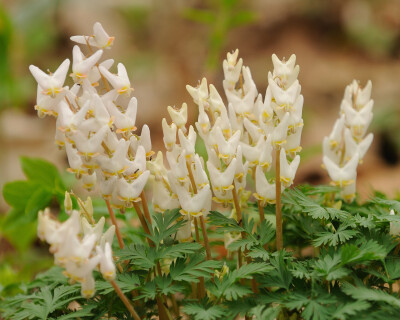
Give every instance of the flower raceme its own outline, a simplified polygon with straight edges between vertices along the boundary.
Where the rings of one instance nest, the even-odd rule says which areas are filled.
[[[98,269],[106,280],[111,280],[115,278],[115,267],[112,256],[111,245],[116,227],[112,226],[103,234],[103,230],[105,220],[103,216],[96,224],[91,225],[84,216],[83,212],[93,211],[92,207],[79,210],[71,210],[69,219],[62,223],[52,219],[49,209],[39,212],[38,227],[38,235],[40,239],[50,244],[50,251],[54,254],[55,264],[64,268],[64,275],[68,277],[71,282],[77,282],[81,284],[81,292],[84,297],[88,298],[93,296],[95,292],[95,282],[92,274],[93,270]]]
[[[38,83],[38,96],[37,109],[40,116],[50,115],[57,118],[56,142],[59,147],[66,149],[70,170],[76,175],[87,189],[98,189],[103,198],[122,211],[142,200],[142,194],[145,186],[149,180],[153,187],[153,208],[160,212],[178,207],[187,223],[179,234],[183,241],[190,239],[189,230],[196,219],[207,216],[213,201],[228,206],[231,202],[243,207],[253,193],[246,189],[248,173],[256,181],[254,197],[264,205],[275,201],[277,183],[282,191],[292,184],[300,161],[299,153],[303,122],[302,118],[303,98],[297,78],[299,71],[294,54],[287,61],[272,57],[274,69],[268,76],[268,86],[264,98],[255,85],[249,67],[245,66],[237,51],[229,53],[223,63],[224,78],[223,87],[227,100],[226,104],[217,89],[204,78],[197,87],[187,86],[188,91],[199,108],[199,116],[194,126],[188,125],[188,106],[184,102],[180,108],[167,107],[171,122],[163,118],[162,124],[168,169],[164,164],[164,155],[160,151],[153,160],[153,154],[149,127],[144,125],[139,136],[136,132],[137,99],[132,96],[133,89],[125,66],[119,62],[116,75],[113,70],[114,59],[102,60],[103,50],[111,48],[114,38],[109,36],[100,24],[95,23],[92,36],[75,36],[70,39],[79,44],[73,48],[73,60],[71,78],[73,86],[63,86],[69,67],[69,60],[65,60],[54,74],[47,74],[32,65],[30,69]],[[75,230],[74,241],[91,248],[91,252],[109,258],[109,249],[98,239],[101,221],[99,227],[83,222],[84,236]],[[281,174],[276,181],[267,178],[266,173],[274,169],[273,160],[278,157],[281,164]],[[207,163],[196,153],[196,142],[199,137],[204,141],[208,156]],[[41,237],[58,226],[42,214],[46,227],[40,225]],[[93,282],[86,274],[80,274],[79,279],[87,279],[85,287]],[[106,263],[101,262],[103,270],[113,271]],[[99,241],[103,244],[100,249],[96,249]]]
[[[342,187],[341,196],[347,201],[352,202],[356,195],[356,181],[358,164],[361,163],[373,140],[373,133],[366,134],[368,127],[372,120],[373,115],[372,110],[374,101],[371,98],[372,82],[368,81],[365,87],[361,88],[360,84],[354,80],[351,84],[346,87],[343,99],[340,108],[340,117],[336,121],[330,135],[324,138],[323,143],[323,165],[327,170],[333,184]]]

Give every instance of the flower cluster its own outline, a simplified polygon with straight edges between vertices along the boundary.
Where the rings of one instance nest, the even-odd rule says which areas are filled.
[[[373,140],[373,133],[366,134],[367,130],[372,120],[373,116],[372,110],[374,102],[371,97],[372,82],[368,81],[365,87],[361,88],[358,82],[354,80],[351,84],[346,87],[343,99],[340,108],[340,118],[336,120],[332,131],[329,136],[325,137],[323,141],[323,163],[328,172],[333,184],[342,187],[342,197],[347,201],[351,202],[355,198],[356,186],[357,168],[370,146]]]
[[[73,87],[63,86],[69,69],[70,62],[67,58],[54,73],[47,74],[31,64],[30,70],[38,83],[36,111],[40,117],[50,115],[57,118],[56,143],[61,148],[65,148],[70,166],[69,171],[75,173],[76,177],[82,179],[84,187],[90,190],[98,183],[102,196],[120,210],[132,206],[132,202],[140,200],[140,195],[148,179],[150,173],[146,168],[146,159],[150,158],[152,154],[151,148],[150,131],[147,125],[143,126],[140,136],[134,135],[137,109],[137,101],[135,97],[131,97],[133,91],[125,66],[120,62],[117,67],[117,74],[113,74],[109,70],[114,63],[113,58],[100,62],[104,49],[110,49],[114,39],[105,32],[100,23],[95,23],[92,36],[72,36],[71,40],[84,45],[89,54],[85,55],[77,44],[73,48],[73,57],[71,77],[74,83]]]
[[[166,156],[170,170],[166,169],[163,163],[163,154],[159,152],[155,161],[149,163],[150,170],[154,178],[154,188],[153,205],[156,211],[164,212],[166,209],[181,208],[181,213],[186,221],[186,223],[177,234],[177,239],[183,241],[189,241],[192,237],[191,227],[193,218],[200,217],[206,217],[211,208],[211,191],[209,182],[204,167],[203,159],[195,152],[195,147],[197,135],[193,127],[186,128],[187,118],[187,105],[185,104],[179,109],[169,106],[168,112],[172,121],[170,125],[164,117],[162,124],[164,138],[163,139],[166,150]]]
[[[250,197],[251,193],[246,191],[246,176],[249,171],[256,180],[256,192],[254,196],[264,204],[275,202],[275,183],[270,183],[264,173],[272,168],[273,158],[273,149],[280,150],[281,173],[280,180],[282,189],[292,184],[300,159],[296,154],[301,150],[300,141],[303,123],[302,117],[303,97],[300,93],[301,88],[297,79],[299,67],[295,65],[295,58],[294,54],[287,62],[281,61],[273,54],[274,71],[268,75],[269,82],[264,101],[261,94],[259,94],[248,67],[243,66],[243,60],[238,58],[238,50],[232,53],[228,53],[223,65],[224,74],[225,78],[223,84],[228,103],[228,109],[213,84],[208,87],[205,78],[197,88],[186,86],[199,108],[199,115],[196,124],[199,134],[204,141],[207,149],[208,157],[207,167],[210,173],[210,177],[214,194],[214,200],[225,205],[234,200],[231,191],[234,187],[244,202]],[[289,162],[287,156],[292,157],[293,161]]]
[[[63,224],[52,218],[49,208],[38,213],[38,236],[42,241],[46,241],[50,246],[50,251],[54,256],[55,264],[64,268],[64,275],[68,277],[71,283],[78,282],[81,284],[81,292],[82,296],[89,298],[93,296],[95,291],[95,281],[92,273],[94,269],[98,269],[106,280],[114,280],[116,275],[115,265],[114,265],[111,247],[116,227],[112,226],[103,234],[105,220],[103,216],[95,225],[91,214],[94,211],[89,202],[81,206],[81,210],[72,210],[70,206],[65,207],[70,216]],[[85,214],[92,223],[89,223],[83,214]]]

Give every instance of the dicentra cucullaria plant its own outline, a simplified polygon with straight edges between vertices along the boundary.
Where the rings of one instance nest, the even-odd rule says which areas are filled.
[[[47,208],[38,212],[38,237],[49,244],[56,266],[36,278],[31,284],[20,286],[21,294],[4,298],[0,305],[4,319],[205,319],[308,319],[316,320],[339,319],[398,319],[400,308],[399,290],[400,266],[399,258],[400,202],[386,199],[380,192],[364,203],[357,202],[355,185],[358,165],[372,142],[374,135],[365,133],[372,119],[371,81],[363,88],[355,81],[346,88],[338,119],[331,134],[323,140],[323,163],[333,182],[332,186],[300,186],[290,189],[300,162],[303,98],[298,78],[299,71],[294,54],[287,60],[272,56],[274,70],[268,73],[268,87],[264,97],[258,91],[249,70],[238,57],[238,50],[228,54],[223,63],[225,102],[215,87],[204,78],[197,86],[186,86],[199,110],[195,126],[188,125],[188,107],[185,102],[181,108],[168,107],[170,121],[162,119],[166,166],[163,152],[153,153],[149,127],[144,125],[139,136],[135,133],[138,104],[125,67],[119,62],[116,74],[112,72],[113,59],[101,61],[103,51],[111,48],[114,38],[109,36],[99,23],[95,23],[92,36],[75,36],[70,39],[79,44],[73,47],[72,86],[64,86],[71,62],[67,58],[54,73],[46,73],[34,65],[29,68],[38,84],[36,109],[39,117],[56,116],[56,144],[67,153],[69,169],[87,190],[93,190],[104,199],[104,206],[97,200],[83,200],[57,182],[56,186],[66,197],[58,196],[59,210],[54,214]],[[18,185],[11,183],[4,187],[4,197],[12,206],[21,208],[14,195],[27,198],[23,212],[44,209],[52,200],[18,190]],[[23,170],[34,183],[62,180],[42,160],[24,158]],[[104,233],[105,214],[110,216],[111,224]],[[151,203],[146,200],[152,192]]]

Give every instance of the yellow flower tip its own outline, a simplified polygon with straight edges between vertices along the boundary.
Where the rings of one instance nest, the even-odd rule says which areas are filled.
[[[94,290],[84,290],[83,289],[82,294],[83,297],[88,299],[89,298],[93,297],[94,293]]]
[[[109,281],[114,280],[115,278],[115,273],[113,271],[110,271],[103,273],[103,278]]]

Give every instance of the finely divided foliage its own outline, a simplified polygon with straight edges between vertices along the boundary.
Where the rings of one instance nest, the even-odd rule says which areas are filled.
[[[152,152],[149,127],[143,126],[140,136],[135,133],[137,105],[126,68],[119,63],[116,75],[110,71],[115,60],[100,61],[104,49],[109,49],[115,40],[96,22],[92,36],[74,36],[70,39],[81,45],[73,48],[72,87],[64,86],[70,63],[67,58],[54,73],[47,74],[33,65],[30,69],[38,84],[37,112],[39,116],[53,116],[57,118],[56,144],[66,150],[71,171],[87,189],[94,189],[105,201],[88,198],[84,201],[66,189],[63,179],[55,167],[43,160],[22,158],[22,168],[28,180],[6,184],[2,194],[12,208],[9,217],[33,224],[38,212],[38,237],[49,244],[56,265],[28,284],[18,284],[4,288],[0,304],[1,316],[6,319],[180,319],[211,320],[244,318],[265,320],[302,319],[309,320],[398,319],[400,310],[399,286],[400,274],[399,242],[400,226],[400,202],[387,199],[379,192],[367,202],[358,203],[355,192],[356,169],[373,139],[365,133],[372,118],[371,82],[362,89],[356,81],[346,88],[339,119],[329,137],[324,140],[324,164],[333,181],[334,186],[291,186],[300,161],[303,99],[295,56],[280,60],[273,54],[274,70],[268,74],[268,88],[264,98],[258,91],[249,71],[236,51],[228,54],[223,63],[226,104],[214,86],[203,79],[197,87],[186,87],[200,111],[195,126],[187,126],[188,106],[168,107],[171,123],[163,118],[162,127],[168,167],[164,166],[164,154]],[[149,181],[153,190],[152,202],[147,201],[144,188]],[[47,207],[55,207],[55,199],[59,206],[57,220]],[[202,139],[207,154],[201,154],[199,146]]]

